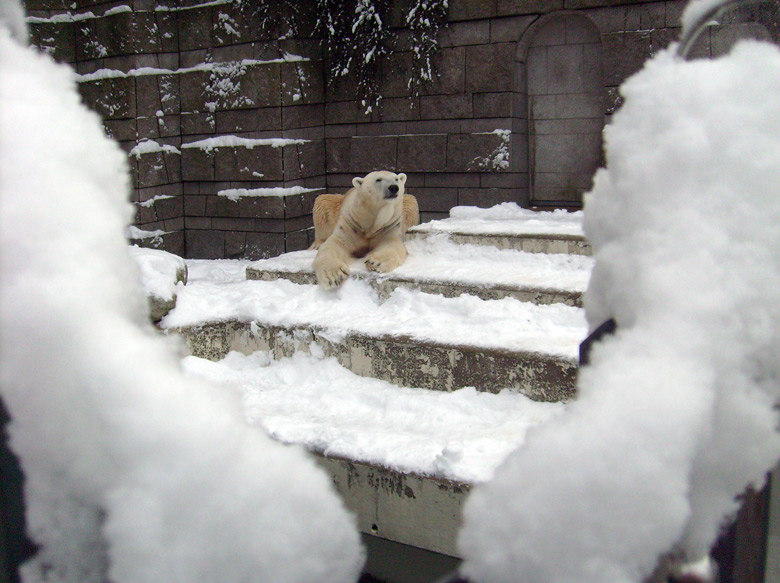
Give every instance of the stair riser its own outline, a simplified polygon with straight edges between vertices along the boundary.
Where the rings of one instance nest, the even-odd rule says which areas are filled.
[[[468,484],[454,482],[436,477],[406,474],[364,463],[316,455],[316,459],[332,477],[335,487],[342,496],[347,507],[356,515],[360,532],[455,557],[459,556],[456,545],[457,536],[462,520],[462,508],[470,488]]]
[[[509,249],[534,253],[592,255],[592,248],[586,240],[578,237],[567,238],[562,236],[524,236],[448,233],[449,239],[458,244],[490,245],[502,249]],[[439,233],[433,232],[415,232],[409,231],[406,235],[407,239],[420,238],[425,238]]]
[[[342,366],[361,376],[381,379],[400,386],[450,391],[465,387],[475,387],[478,391],[497,392],[505,388],[513,388],[535,400],[557,402],[574,397],[577,366],[575,362],[546,355],[461,346],[443,346],[400,337],[371,337],[353,334],[338,339],[326,330],[257,325],[253,323],[226,322],[170,331],[183,337],[191,355],[218,361],[230,351],[238,351],[247,354],[257,351],[271,351],[276,358],[290,357],[298,350],[309,351],[312,344],[316,344],[327,357],[335,357]]]
[[[486,287],[458,283],[442,282],[425,282],[401,279],[380,279],[370,274],[357,273],[352,275],[368,282],[377,292],[382,299],[387,299],[395,289],[402,287],[418,290],[425,293],[438,294],[447,297],[456,297],[466,294],[475,296],[485,300],[494,300],[509,297],[522,301],[534,303],[538,305],[547,305],[557,303],[578,307],[582,307],[582,294],[578,292],[570,292],[563,290],[554,290],[530,288],[514,288]],[[285,279],[297,284],[316,284],[315,275],[311,272],[291,272],[261,271],[249,268],[246,272],[247,279],[270,281]]]

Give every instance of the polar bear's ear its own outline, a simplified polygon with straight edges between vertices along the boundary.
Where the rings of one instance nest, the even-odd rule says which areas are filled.
[[[355,177],[354,179],[353,177],[352,183],[355,188],[360,188],[360,187],[364,181],[364,179],[359,177]]]
[[[401,173],[397,175],[399,179],[402,184],[405,184],[406,178],[407,180],[407,176],[405,173]]]

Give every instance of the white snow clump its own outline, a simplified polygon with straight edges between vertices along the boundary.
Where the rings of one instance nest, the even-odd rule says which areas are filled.
[[[25,493],[29,534],[43,548],[21,569],[24,582],[123,583],[356,581],[363,558],[358,532],[326,476],[301,449],[282,446],[244,423],[236,394],[183,375],[173,345],[153,332],[145,317],[145,300],[122,231],[132,216],[126,155],[102,133],[98,117],[82,106],[70,69],[15,43],[0,25],[0,188],[2,354],[0,391],[12,418],[8,427],[12,449],[19,455],[26,476]]]
[[[608,169],[599,171],[585,207],[585,231],[593,245],[596,263],[585,303],[591,329],[614,316],[618,333],[598,344],[578,380],[579,396],[558,420],[529,433],[525,446],[510,456],[491,483],[476,488],[468,499],[459,544],[465,558],[464,573],[477,581],[534,581],[538,583],[625,583],[642,581],[653,569],[659,556],[676,546],[692,561],[708,552],[727,514],[737,510],[735,498],[750,483],[760,486],[780,455],[777,403],[780,399],[780,66],[780,49],[770,44],[743,41],[724,59],[686,62],[674,57],[674,46],[658,55],[622,87],[625,103],[605,132]]]
[[[185,260],[177,255],[160,250],[131,246],[129,250],[131,256],[140,269],[141,283],[146,296],[157,298],[161,300],[170,300],[174,297],[177,285],[186,274],[187,268]]]

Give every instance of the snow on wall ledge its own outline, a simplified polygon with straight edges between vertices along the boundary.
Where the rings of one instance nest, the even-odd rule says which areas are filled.
[[[145,299],[122,232],[132,216],[126,155],[102,133],[98,117],[82,106],[69,68],[13,42],[0,22],[0,182],[2,362],[0,368],[0,391],[12,418],[7,430],[26,476],[25,491],[29,534],[42,548],[22,569],[23,581],[147,583],[269,581],[273,582],[356,581],[363,558],[358,532],[327,477],[302,450],[279,445],[244,423],[236,393],[183,376],[174,345],[156,335],[145,320]]]
[[[182,145],[182,149],[193,148],[201,149],[209,152],[214,149],[222,147],[244,147],[250,149],[260,146],[268,146],[276,148],[292,145],[297,145],[310,142],[309,140],[301,139],[277,138],[249,139],[232,135],[226,135],[185,143]]]
[[[674,46],[656,57],[622,87],[625,103],[605,132],[608,168],[599,172],[585,206],[585,231],[594,248],[595,266],[585,304],[591,328],[614,316],[619,332],[595,347],[590,366],[580,369],[579,397],[557,421],[529,433],[525,446],[511,455],[490,483],[476,488],[467,503],[459,545],[465,557],[464,574],[480,581],[533,581],[541,583],[638,583],[650,574],[660,555],[677,546],[692,561],[707,553],[726,515],[736,510],[735,498],[750,482],[760,486],[780,455],[777,405],[780,395],[780,49],[771,45],[745,41],[721,60],[684,62],[674,57]]]

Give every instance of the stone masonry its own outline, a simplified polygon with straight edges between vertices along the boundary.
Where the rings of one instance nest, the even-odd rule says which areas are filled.
[[[311,208],[317,193],[347,191],[353,177],[379,168],[408,173],[407,190],[418,197],[423,220],[444,216],[454,205],[490,206],[508,200],[527,206],[578,207],[601,160],[601,131],[619,104],[617,87],[650,56],[677,38],[684,1],[578,0],[450,0],[447,25],[440,33],[436,62],[438,77],[414,96],[408,87],[412,49],[402,16],[410,0],[394,0],[389,21],[397,40],[395,51],[382,62],[378,80],[383,100],[369,113],[360,103],[349,75],[333,86],[326,86],[326,63],[313,21],[301,26],[296,38],[287,38],[281,28],[262,36],[256,19],[260,0],[74,0],[25,0],[32,43],[75,68],[83,101],[101,115],[107,132],[126,149],[134,182],[132,200],[138,207],[134,240],[192,258],[266,257],[307,247],[311,240]]]

